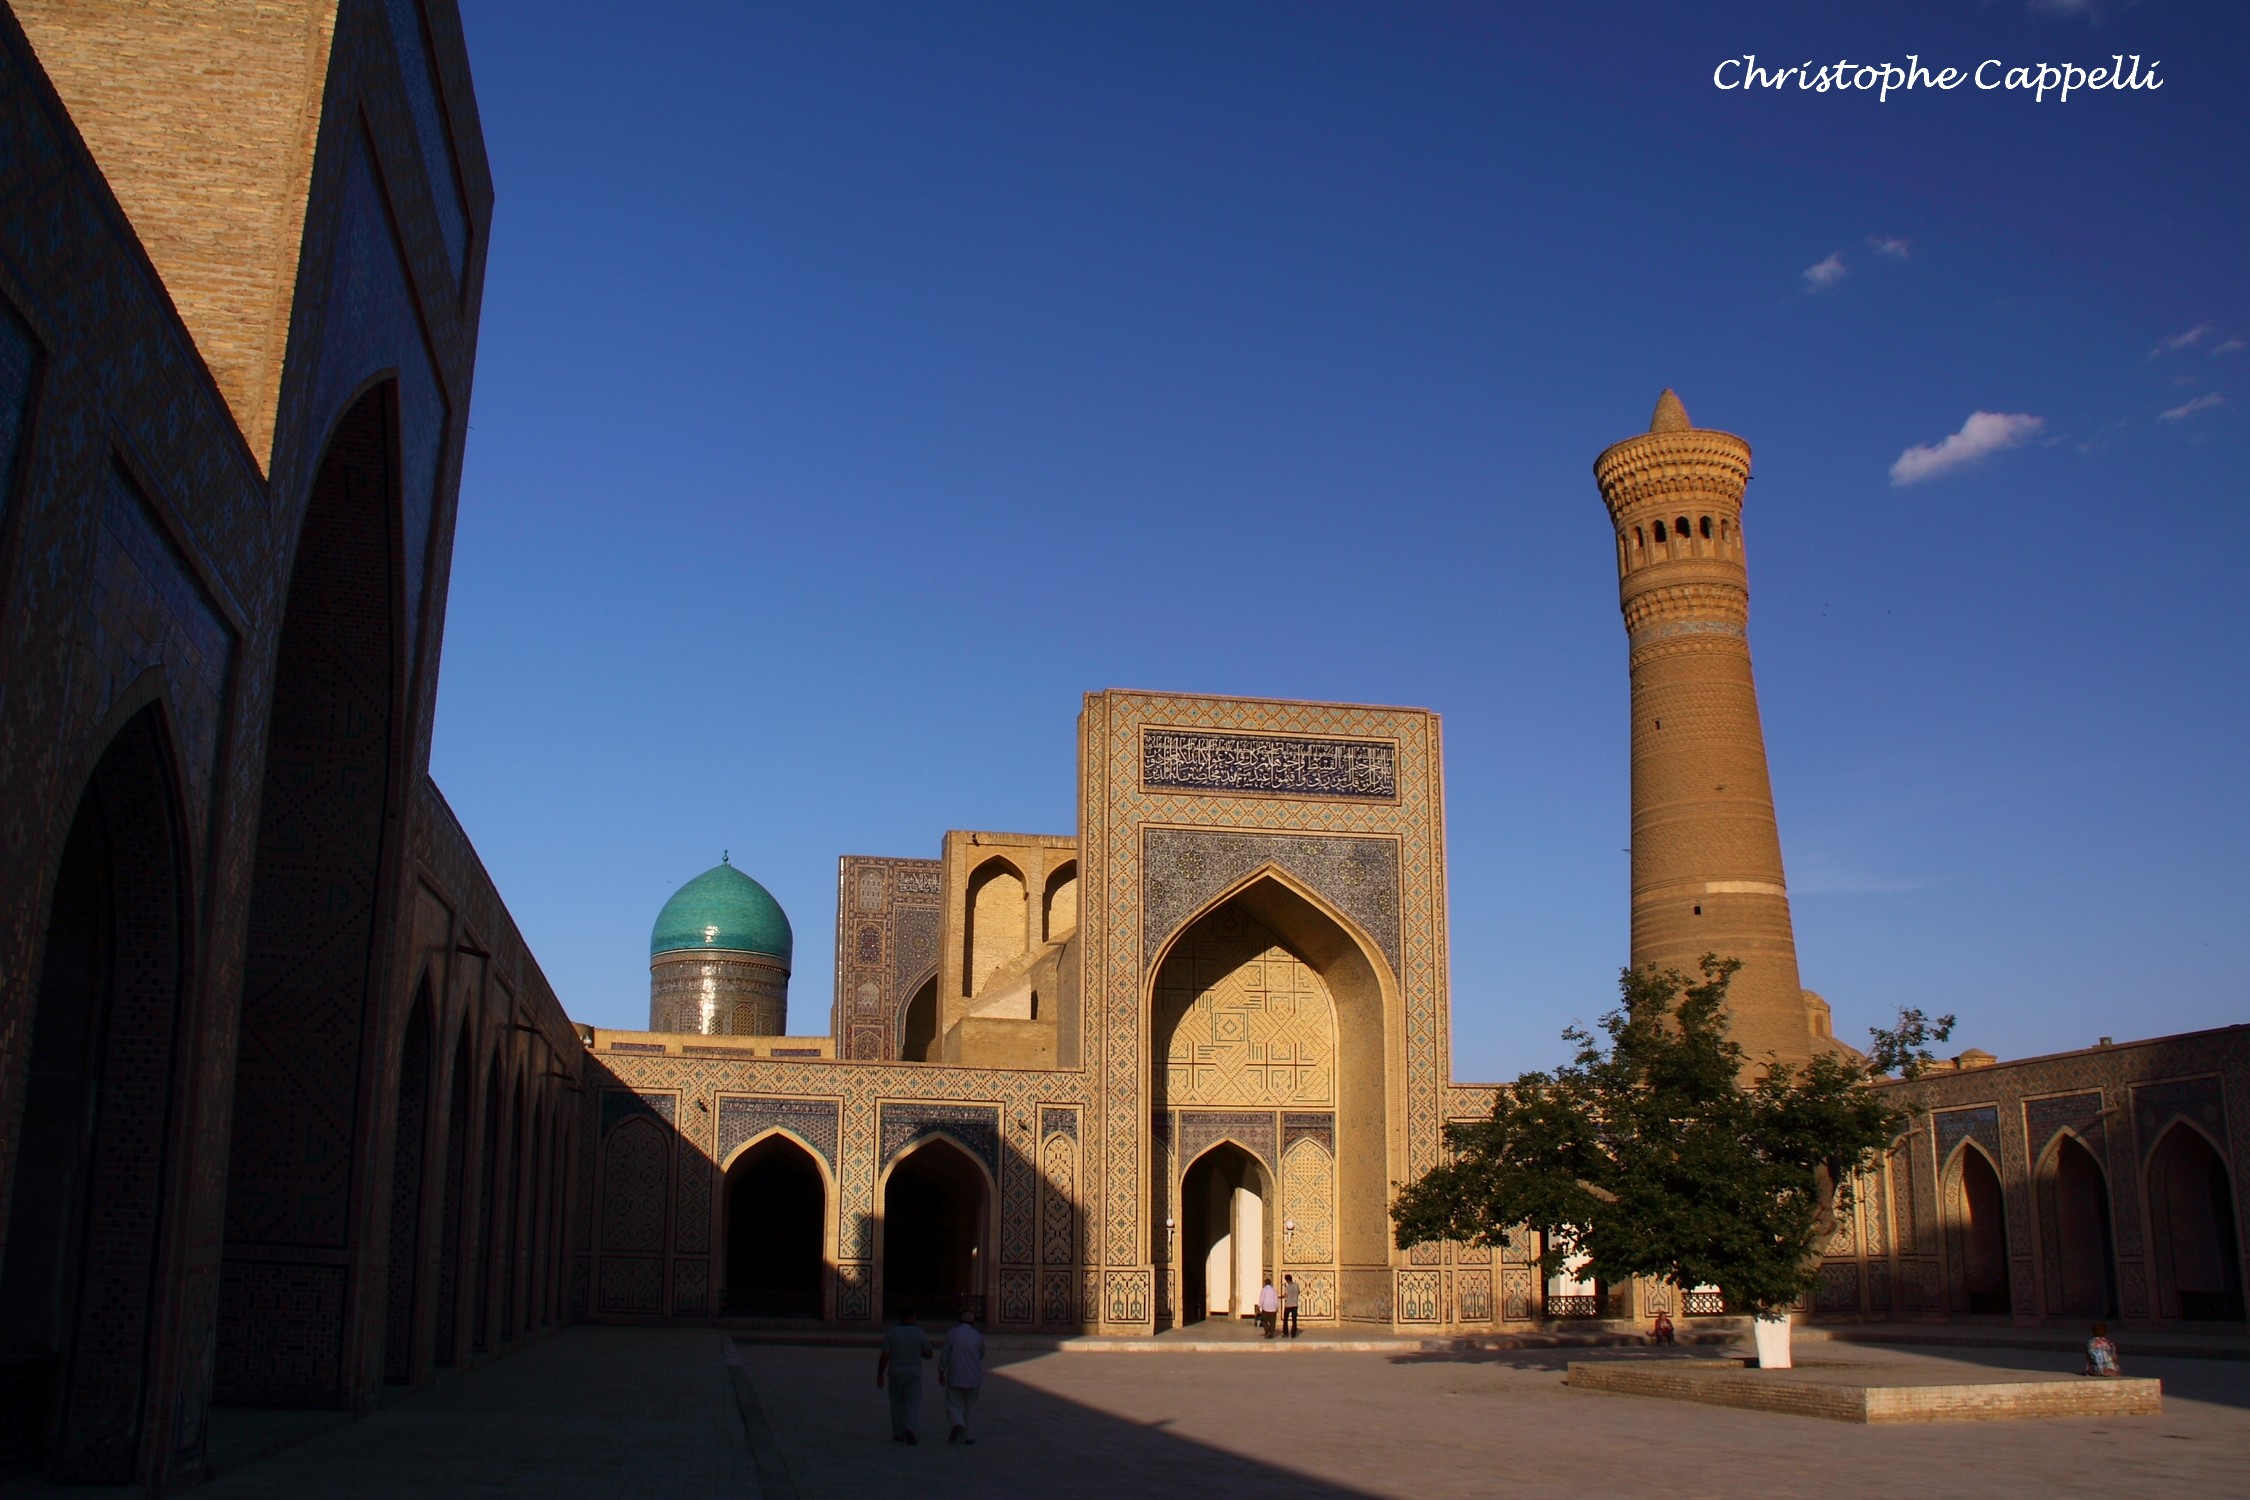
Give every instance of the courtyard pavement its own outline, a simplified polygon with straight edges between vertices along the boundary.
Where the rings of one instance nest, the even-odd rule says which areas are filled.
[[[1499,1496],[1668,1497],[1873,1497],[2241,1494],[2250,1454],[2250,1365],[2204,1360],[2132,1359],[2131,1372],[2165,1380],[2166,1413],[2154,1418],[1859,1427],[1830,1421],[1565,1389],[1564,1365],[1588,1351],[1380,1354],[1298,1351],[1288,1358],[1252,1361],[1198,1354],[1001,1353],[994,1359],[980,1402],[977,1446],[947,1447],[934,1382],[927,1383],[922,1447],[892,1445],[870,1352],[750,1346],[741,1353],[795,1492],[805,1500],[909,1492],[929,1500],[1011,1493],[1036,1496],[1401,1497]],[[1882,1368],[2057,1369],[2056,1355],[2008,1350],[1925,1352],[1857,1347],[1800,1354]]]
[[[1671,1359],[1699,1355],[1573,1350],[1355,1353],[1300,1348],[1273,1360],[1187,1352],[1129,1354],[995,1347],[979,1408],[978,1445],[948,1448],[934,1378],[926,1380],[922,1446],[891,1444],[871,1349],[740,1343],[732,1369],[717,1330],[576,1327],[227,1474],[193,1493],[216,1500],[488,1496],[819,1499],[912,1493],[919,1500],[994,1496],[1400,1497],[1509,1496],[1893,1499],[1949,1496],[2240,1495],[2250,1463],[2250,1362],[2127,1357],[2129,1372],[2165,1381],[2162,1416],[1872,1427],[1565,1388],[1564,1367],[1573,1358]],[[1799,1359],[1919,1373],[2065,1369],[2071,1356],[2028,1350],[1805,1346]],[[0,1497],[97,1493],[0,1484]],[[736,1390],[751,1392],[747,1428]]]

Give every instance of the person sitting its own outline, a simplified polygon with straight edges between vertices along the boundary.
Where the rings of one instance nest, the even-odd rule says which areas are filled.
[[[1676,1344],[1676,1335],[1673,1320],[1668,1309],[1660,1309],[1655,1313],[1652,1331],[1652,1343],[1662,1346],[1672,1346]]]
[[[2109,1337],[2106,1323],[2095,1323],[2092,1327],[2091,1336],[2086,1344],[2086,1357],[2084,1375],[2098,1377],[2121,1377],[2121,1366],[2116,1345]]]

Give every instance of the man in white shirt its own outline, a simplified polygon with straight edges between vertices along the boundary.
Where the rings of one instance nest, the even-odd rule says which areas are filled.
[[[1258,1297],[1259,1322],[1263,1330],[1263,1337],[1270,1340],[1276,1336],[1276,1316],[1280,1305],[1277,1291],[1269,1277],[1264,1283]]]
[[[1299,1335],[1299,1316],[1301,1301],[1301,1287],[1294,1279],[1293,1274],[1285,1274],[1282,1290],[1283,1336],[1292,1339]]]
[[[982,1384],[985,1339],[975,1325],[975,1312],[965,1311],[958,1322],[946,1335],[938,1367],[939,1379],[944,1392],[944,1402],[950,1423],[949,1443],[973,1444],[976,1440],[968,1431],[968,1422]]]

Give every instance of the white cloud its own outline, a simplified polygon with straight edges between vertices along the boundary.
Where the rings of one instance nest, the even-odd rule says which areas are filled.
[[[2214,356],[2241,352],[2245,346],[2244,340],[2239,337],[2231,337],[2214,346],[2210,353]]]
[[[2203,323],[2181,333],[2161,340],[2150,352],[2151,359],[2167,354],[2191,348],[2199,343],[2214,331],[2213,324]]]
[[[1848,269],[1840,252],[1834,252],[1824,260],[1806,269],[1802,274],[1810,292],[1821,292],[1832,289],[1847,275]]]
[[[1867,243],[1877,254],[1903,260],[1910,258],[1910,242],[1903,237],[1870,237]]]
[[[2159,420],[2167,422],[2179,422],[2226,404],[2224,396],[2216,391],[2195,398],[2183,404],[2160,413]]]
[[[1996,413],[1977,411],[1968,418],[1960,430],[1934,445],[1916,445],[1905,450],[1889,469],[1893,486],[1903,486],[1931,479],[1973,463],[1991,454],[2026,443],[2044,429],[2043,419],[2034,415]]]

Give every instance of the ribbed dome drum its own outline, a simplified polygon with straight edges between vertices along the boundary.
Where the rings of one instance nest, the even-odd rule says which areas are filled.
[[[716,1035],[781,1035],[786,1029],[787,985],[794,939],[786,914],[765,887],[724,860],[680,888],[661,909],[651,934],[651,1031]]]

